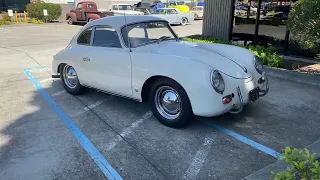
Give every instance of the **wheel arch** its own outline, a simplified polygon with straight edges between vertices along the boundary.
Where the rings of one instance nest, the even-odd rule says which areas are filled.
[[[164,78],[172,80],[181,86],[186,93],[189,99],[190,102],[190,99],[188,93],[185,88],[184,88],[182,84],[181,84],[177,81],[176,80],[166,76],[160,75],[155,75],[150,77],[144,82],[144,83],[142,87],[141,94],[142,103],[143,102],[147,102],[148,100],[148,93],[153,83],[157,80],[161,78]]]

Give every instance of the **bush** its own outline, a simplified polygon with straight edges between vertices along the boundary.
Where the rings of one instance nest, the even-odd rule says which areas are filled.
[[[264,65],[271,67],[280,67],[282,64],[282,60],[280,56],[275,53],[275,48],[270,47],[256,46],[247,45],[247,46],[237,44],[233,44],[233,43],[229,41],[225,41],[214,39],[213,37],[207,36],[197,35],[193,35],[195,36],[191,36],[184,38],[185,41],[194,42],[212,43],[216,43],[233,45],[245,48],[249,50],[254,53],[257,57],[259,57]]]
[[[263,25],[269,25],[278,26],[282,23],[281,22],[280,18],[276,17],[272,17],[274,18],[269,18],[266,20],[260,20],[260,24]],[[252,18],[235,17],[235,23],[238,24],[254,24],[256,23],[256,19]]]
[[[296,2],[295,2],[289,15],[289,17],[288,24],[293,36],[297,39],[298,39],[299,43],[308,49],[312,49],[314,53],[320,53],[320,18],[319,13],[320,15],[320,1],[318,0],[300,0]]]
[[[49,21],[55,20],[59,18],[61,16],[62,10],[60,5],[59,4],[47,3],[32,3],[27,5],[27,10],[29,13],[31,18],[35,18],[38,20],[46,21],[45,20],[45,19]],[[48,16],[45,17],[43,14],[43,9],[47,9],[48,13]]]
[[[320,165],[319,161],[315,159],[315,153],[311,154],[310,153],[307,149],[301,150],[295,149],[297,148],[292,149],[288,147],[284,150],[282,161],[283,160],[289,165],[286,170],[287,171],[283,171],[276,173],[272,172],[273,178],[273,180],[289,180],[293,179],[310,180],[316,180],[320,179]]]
[[[6,25],[10,25],[12,23],[10,21],[6,21],[0,20],[0,26]]]
[[[28,23],[37,24],[43,24],[45,23],[41,20],[38,20],[34,18],[33,18],[29,20],[28,19]]]
[[[11,21],[11,18],[7,12],[5,12],[2,17],[2,20],[5,21]]]

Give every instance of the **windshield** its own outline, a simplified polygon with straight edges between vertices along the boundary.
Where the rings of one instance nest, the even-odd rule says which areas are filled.
[[[130,42],[130,47],[133,48],[145,45],[152,43],[161,43],[162,41],[173,40],[177,39],[177,36],[175,35],[170,27],[167,22],[161,21],[156,21],[152,22],[145,22],[131,25],[122,28],[122,35],[125,43],[128,48]]]
[[[133,6],[129,5],[118,5],[119,10],[134,10]]]

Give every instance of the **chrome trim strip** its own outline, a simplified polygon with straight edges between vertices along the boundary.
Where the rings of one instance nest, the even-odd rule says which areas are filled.
[[[116,96],[128,99],[133,100],[140,102],[142,102],[140,99],[132,97],[130,97],[127,95],[125,95],[118,93],[113,92],[109,90],[99,88],[90,86],[83,84],[81,85],[84,86],[88,88],[94,89],[98,91],[102,91],[101,92]]]

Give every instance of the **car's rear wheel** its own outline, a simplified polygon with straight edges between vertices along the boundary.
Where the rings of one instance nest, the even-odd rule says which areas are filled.
[[[187,18],[182,18],[181,23],[181,25],[186,25],[188,22]]]
[[[173,128],[180,128],[184,126],[193,118],[193,114],[190,102],[186,92],[178,83],[170,79],[166,78],[161,78],[152,84],[149,95],[149,103],[152,111],[154,115],[159,121],[161,123],[166,126]]]
[[[74,23],[71,17],[69,17],[67,21],[67,22],[69,25],[73,25]]]
[[[61,81],[62,81],[62,84],[67,92],[74,95],[78,95],[79,94],[83,91],[84,87],[80,84],[76,70],[72,66],[65,64],[64,65],[60,65],[59,69]]]

